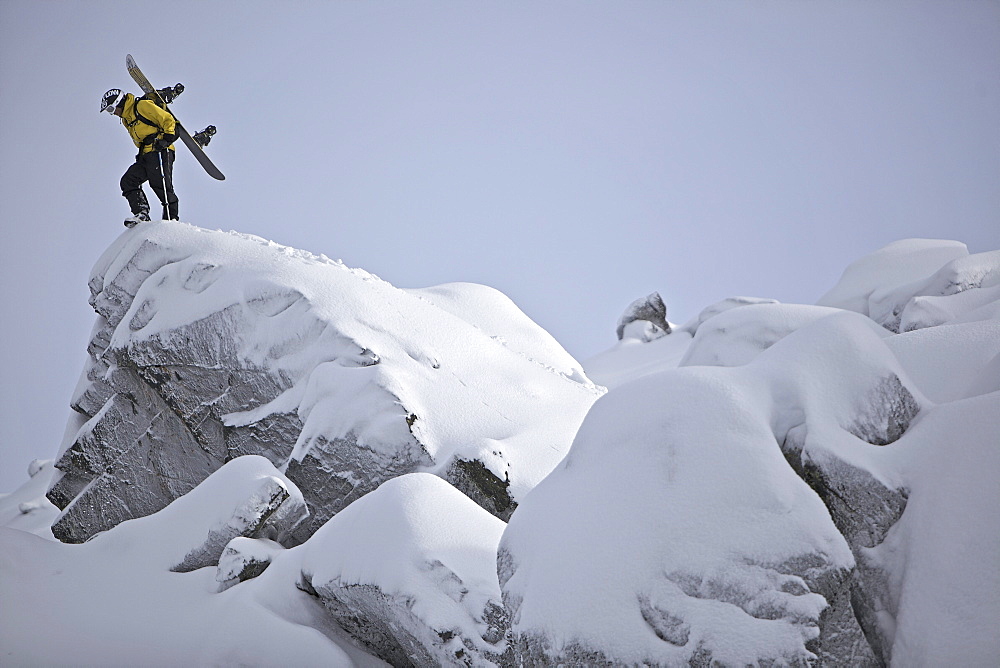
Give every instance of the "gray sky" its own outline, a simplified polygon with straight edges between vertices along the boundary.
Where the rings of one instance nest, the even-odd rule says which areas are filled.
[[[834,284],[849,261],[905,236],[958,239],[977,252],[1000,247],[1000,3],[991,0],[786,2],[368,2],[66,2],[0,0],[0,220],[3,224],[0,431],[0,492],[15,488],[31,458],[56,454],[94,318],[86,302],[88,272],[129,215],[117,183],[135,153],[118,120],[98,113],[100,96],[112,86],[136,91],[123,65],[130,52],[155,85],[186,84],[173,110],[189,129],[218,125],[210,153],[229,179],[216,183],[180,147],[175,173],[182,220],[208,228],[237,229],[361,266],[402,288],[456,281],[480,282],[502,290],[581,361],[614,344],[617,317],[632,300],[658,289],[673,321],[683,321],[718,299],[741,294],[810,304]]]

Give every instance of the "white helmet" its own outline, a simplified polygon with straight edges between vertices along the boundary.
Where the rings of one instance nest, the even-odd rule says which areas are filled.
[[[109,111],[109,113],[113,113],[119,102],[120,97],[123,101],[124,97],[122,91],[118,89],[109,89],[103,96],[102,101],[101,112]]]

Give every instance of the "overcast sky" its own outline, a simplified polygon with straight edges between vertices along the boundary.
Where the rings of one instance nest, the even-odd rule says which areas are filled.
[[[203,227],[240,230],[357,265],[403,288],[471,280],[502,290],[581,361],[615,344],[616,319],[631,300],[659,290],[674,321],[684,321],[718,299],[741,294],[811,304],[836,282],[847,263],[895,239],[914,237],[958,239],[975,252],[1000,248],[1000,3],[990,0],[785,2],[450,2],[63,2],[0,0],[0,219],[3,225],[0,453],[0,492],[15,488],[32,458],[55,456],[95,316],[87,304],[87,277],[99,254],[121,233],[128,208],[117,186],[135,151],[117,119],[98,113],[100,96],[111,87],[137,91],[123,65],[130,52],[155,85],[186,84],[173,110],[191,131],[212,123],[220,129],[209,151],[228,179],[214,182],[180,146],[174,176],[183,220]]]

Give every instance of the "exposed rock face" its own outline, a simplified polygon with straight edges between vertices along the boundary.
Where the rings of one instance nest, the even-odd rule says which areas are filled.
[[[203,444],[156,391],[140,378],[134,369],[116,367],[108,373],[106,389],[113,393],[101,409],[93,415],[76,440],[55,463],[63,475],[57,479],[48,494],[48,498],[64,511],[53,526],[53,535],[66,542],[83,542],[96,533],[107,530],[125,520],[150,514],[163,508],[172,500],[187,493],[225,461],[225,453],[218,443]],[[103,386],[94,393],[106,391]]]
[[[63,511],[52,530],[61,540],[78,543],[127,519],[151,514],[189,491],[227,461],[247,454],[262,455],[301,487],[311,514],[285,542],[300,544],[333,515],[389,478],[418,470],[431,471],[453,482],[498,516],[508,518],[518,499],[559,461],[583,415],[602,390],[588,381],[574,360],[502,295],[482,286],[457,286],[424,291],[403,291],[337,262],[234,233],[210,232],[178,223],[159,223],[125,235],[98,262],[90,282],[91,304],[99,315],[88,351],[91,358],[71,406],[88,420],[56,460],[61,473],[47,495]],[[495,378],[515,376],[530,390],[512,395]]]
[[[894,618],[896,613],[889,592],[888,575],[869,551],[883,542],[889,530],[901,517],[906,506],[908,491],[887,486],[869,471],[845,461],[829,449],[807,447],[807,429],[802,425],[790,430],[782,445],[782,451],[793,468],[817,493],[829,510],[831,518],[850,546],[856,561],[856,568],[849,582],[851,607],[879,664],[888,666],[891,659],[891,629],[885,628],[884,617]],[[864,404],[866,408],[848,429],[856,436],[873,445],[885,445],[899,440],[919,411],[919,404],[896,375],[891,375],[874,384]]]

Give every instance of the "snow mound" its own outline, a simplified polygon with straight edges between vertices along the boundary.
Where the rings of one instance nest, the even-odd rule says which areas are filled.
[[[295,554],[285,551],[267,573],[272,577],[252,588],[253,581],[217,595],[212,568],[176,573],[176,565],[208,545],[221,545],[212,537],[236,531],[255,536],[269,535],[269,529],[279,527],[284,506],[303,508],[295,486],[262,457],[243,457],[228,463],[188,494],[154,515],[126,522],[79,545],[42,540],[25,532],[0,527],[0,639],[5,665],[265,665],[350,666],[354,657],[366,658],[324,624],[321,608],[296,588],[287,561]],[[285,501],[274,510],[259,492],[276,485],[288,492]],[[273,510],[267,517],[254,510]]]
[[[45,538],[52,539],[51,525],[60,511],[45,496],[53,478],[57,472],[53,460],[34,460],[28,467],[29,480],[11,494],[0,494],[0,526],[13,528]]]
[[[739,308],[722,310],[700,323],[693,341],[678,366],[738,366],[752,361],[758,354],[786,336],[809,323],[835,313],[836,309],[805,305],[769,303],[746,304]]]
[[[334,517],[303,546],[301,587],[319,598],[341,626],[350,631],[375,654],[394,665],[444,665],[451,664],[494,665],[506,651],[507,620],[503,610],[495,567],[496,549],[505,523],[490,515],[442,479],[422,472],[393,478]]]

